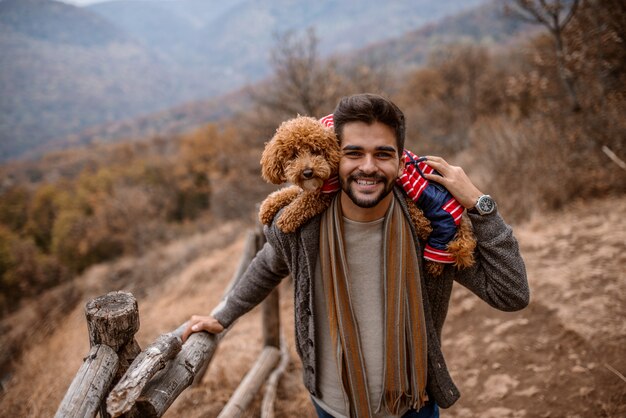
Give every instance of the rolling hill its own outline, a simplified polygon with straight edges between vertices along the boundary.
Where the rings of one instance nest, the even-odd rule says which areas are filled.
[[[244,0],[229,2],[186,0],[174,2],[141,1],[114,1],[81,8],[50,0],[2,0],[0,4],[0,138],[0,160],[15,158],[45,142],[54,144],[56,140],[92,127],[157,112],[191,101],[208,99],[234,90],[267,76],[269,69],[269,53],[276,34],[314,27],[320,39],[320,50],[323,54],[342,53],[396,36],[464,9],[480,4],[485,0],[436,2],[429,0],[412,1],[406,0],[382,5],[374,0],[335,2]]]
[[[430,54],[450,43],[470,41],[496,48],[521,38],[526,39],[531,33],[528,25],[503,15],[500,1],[491,1],[447,17],[437,22],[428,24],[416,30],[410,31],[398,37],[374,43],[359,49],[334,53],[334,58],[345,62],[365,56],[375,62],[382,60],[393,62],[395,71],[403,71],[420,66],[427,60]],[[112,141],[161,135],[177,134],[192,129],[197,126],[230,117],[238,110],[246,109],[250,102],[244,91],[235,91],[212,99],[188,102],[162,111],[120,121],[94,126],[63,139],[58,139],[36,150],[39,153],[60,147],[64,148],[96,141]],[[117,3],[105,3],[101,6],[113,5]],[[177,3],[159,3],[163,6]]]
[[[166,108],[177,103],[179,78],[168,69],[164,60],[102,17],[82,9],[57,2],[41,0],[5,0],[0,3],[0,105],[0,160],[15,156],[51,138],[64,136],[89,126]]]

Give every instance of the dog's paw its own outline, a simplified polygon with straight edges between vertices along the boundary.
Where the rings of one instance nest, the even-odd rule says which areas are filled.
[[[440,263],[430,260],[426,260],[425,265],[425,267],[426,273],[434,277],[439,277],[442,273],[444,268],[444,264]]]
[[[455,261],[454,265],[460,269],[471,267],[475,264],[474,253],[476,246],[476,239],[473,233],[471,223],[465,215],[459,224],[455,238],[448,243],[447,249]]]
[[[277,227],[283,232],[288,234],[294,232],[308,220],[299,215],[300,211],[295,210],[293,202],[292,204],[286,207],[280,214],[276,222]]]
[[[296,186],[289,186],[276,191],[272,193],[261,203],[259,211],[259,220],[264,225],[270,225],[276,215],[280,210],[293,202],[303,190]]]

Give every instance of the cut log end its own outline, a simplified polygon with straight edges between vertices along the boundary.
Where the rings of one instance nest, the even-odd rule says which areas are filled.
[[[137,301],[131,293],[118,291],[109,293],[91,300],[85,305],[85,312],[87,320],[89,336],[91,345],[103,344],[108,346],[117,352],[122,347],[130,343],[139,328],[139,317]]]

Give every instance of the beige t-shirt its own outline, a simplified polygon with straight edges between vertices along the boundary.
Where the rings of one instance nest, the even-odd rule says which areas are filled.
[[[344,241],[349,274],[348,289],[357,323],[365,366],[372,412],[379,408],[383,381],[384,355],[384,295],[382,277],[382,252],[383,218],[370,222],[356,222],[344,218]],[[321,397],[314,400],[325,410],[336,417],[346,417],[348,412],[347,399],[338,375],[334,349],[330,333],[320,262],[318,260],[316,268],[314,293],[315,307],[315,328],[317,345],[316,352],[319,386]],[[397,417],[377,413],[373,416],[378,418]]]

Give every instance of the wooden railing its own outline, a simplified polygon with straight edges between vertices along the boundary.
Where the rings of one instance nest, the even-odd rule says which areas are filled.
[[[221,339],[227,334],[231,327],[216,335],[209,334],[205,332],[192,334],[183,346],[181,338],[186,322],[171,332],[162,335],[142,351],[133,337],[139,328],[139,316],[137,303],[133,295],[127,292],[118,291],[90,300],[85,307],[91,349],[68,389],[54,417],[93,417],[99,412],[101,417],[161,417],[185,388],[201,380],[209,365]],[[244,378],[218,417],[223,418],[240,416],[248,407],[265,382],[266,388],[261,413],[261,417],[274,417],[273,406],[278,381],[288,362],[288,355],[281,337],[279,314],[279,294],[277,288],[264,300],[262,310],[264,347],[257,361]],[[224,294],[223,299],[240,278],[257,252],[264,245],[264,236],[261,229],[249,232],[239,266]]]

